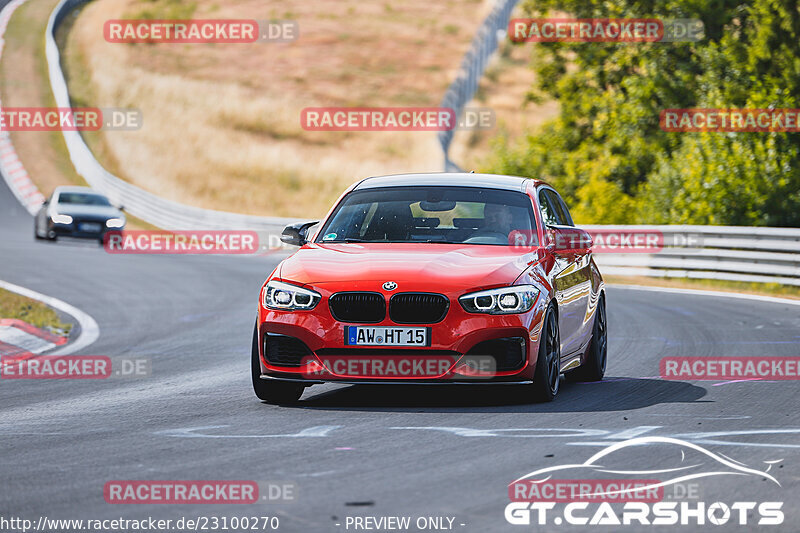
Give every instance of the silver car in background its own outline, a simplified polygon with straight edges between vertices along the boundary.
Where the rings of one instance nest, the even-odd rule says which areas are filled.
[[[55,240],[60,236],[94,239],[102,242],[104,234],[108,231],[125,229],[126,220],[121,207],[114,206],[107,197],[88,187],[66,186],[61,186],[56,188],[49,198],[45,201],[35,217],[34,224],[34,235],[36,239],[44,239]]]

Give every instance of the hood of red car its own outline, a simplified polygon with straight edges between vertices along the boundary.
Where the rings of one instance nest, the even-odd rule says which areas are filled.
[[[324,287],[333,290],[352,289],[378,289],[384,282],[393,281],[398,284],[398,290],[423,290],[441,292],[503,285],[512,283],[537,257],[532,253],[520,253],[519,249],[504,246],[421,243],[344,243],[340,244],[312,244],[304,247],[283,262],[278,275],[287,281]]]

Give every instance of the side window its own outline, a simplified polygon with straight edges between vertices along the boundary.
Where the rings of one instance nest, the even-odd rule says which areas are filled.
[[[574,226],[573,221],[567,207],[565,203],[558,193],[553,193],[553,191],[547,191],[553,196],[554,196],[561,208],[561,213],[563,214],[563,218],[564,224],[570,226]]]
[[[549,211],[554,222],[546,222],[549,224],[568,226],[573,226],[572,221],[568,211],[563,201],[557,193],[550,189],[543,189],[540,194],[540,197],[544,197],[546,199]]]
[[[559,225],[560,223],[555,210],[552,204],[546,189],[539,190],[539,201],[541,208],[541,212],[544,224],[547,225]]]

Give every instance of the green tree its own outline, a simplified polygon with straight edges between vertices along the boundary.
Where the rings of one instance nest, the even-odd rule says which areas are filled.
[[[705,24],[705,40],[695,43],[522,43],[531,47],[539,85],[531,90],[531,98],[555,98],[561,105],[560,117],[522,140],[499,137],[488,165],[492,171],[542,177],[557,186],[574,206],[578,223],[683,223],[798,226],[800,222],[800,152],[796,133],[691,133],[662,131],[657,120],[662,108],[710,107],[729,108],[800,108],[800,11],[795,0],[754,0],[750,2],[681,0],[529,0],[523,7],[531,18],[561,11],[580,18],[700,18]]]

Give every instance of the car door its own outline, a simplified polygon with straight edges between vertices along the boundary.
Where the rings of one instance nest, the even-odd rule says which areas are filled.
[[[591,290],[589,250],[579,246],[573,246],[566,243],[557,243],[551,248],[556,262],[554,281],[555,296],[559,307],[559,321],[563,364],[568,364],[570,357],[578,354],[584,346],[586,318]],[[547,187],[539,189],[539,199],[544,223],[555,228],[573,228],[574,224],[564,202],[555,190]]]

